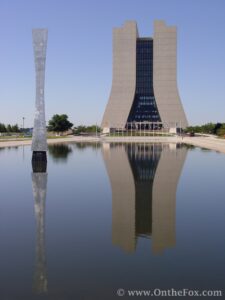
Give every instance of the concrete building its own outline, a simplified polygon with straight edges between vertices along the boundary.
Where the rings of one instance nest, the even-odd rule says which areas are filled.
[[[131,127],[139,129],[144,127],[150,129],[155,126],[167,128],[171,131],[177,128],[185,128],[188,124],[182,104],[179,95],[177,85],[177,34],[176,27],[172,26],[168,26],[162,21],[154,21],[154,37],[139,37],[136,22],[132,21],[128,21],[120,28],[113,29],[113,76],[111,92],[104,114],[101,126],[105,133],[117,128],[128,129]]]
[[[104,143],[102,149],[103,157],[111,185],[112,195],[112,244],[121,248],[126,252],[131,253],[135,252],[137,242],[139,238],[147,238],[151,240],[152,253],[159,254],[169,247],[174,247],[176,242],[176,194],[177,186],[184,162],[186,158],[187,148],[178,148],[176,144],[111,144]]]

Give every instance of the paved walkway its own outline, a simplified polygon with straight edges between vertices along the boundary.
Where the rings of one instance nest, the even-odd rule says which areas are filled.
[[[70,142],[94,142],[99,141],[99,138],[93,137],[87,137],[77,136],[79,137],[72,136],[74,137],[59,138],[53,139],[48,139],[47,142],[48,144],[52,144]],[[31,139],[28,140],[26,139],[22,140],[0,140],[0,148],[7,147],[13,147],[23,145],[31,145],[32,141]]]
[[[195,136],[197,137],[185,137],[183,140],[184,143],[190,144],[196,146],[213,150],[220,152],[225,153],[225,139],[222,139],[214,137],[199,137]]]

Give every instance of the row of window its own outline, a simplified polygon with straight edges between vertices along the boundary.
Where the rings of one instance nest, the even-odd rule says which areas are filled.
[[[138,121],[136,122],[151,121],[159,121],[160,119],[155,101],[153,90],[153,40],[137,40],[136,65],[136,94],[132,108],[127,122]]]
[[[151,92],[151,89],[149,88],[139,87],[137,88],[136,89],[136,94],[143,94]]]
[[[151,82],[152,84],[153,78],[151,77],[145,76],[140,78],[139,77],[136,81],[136,85],[137,87],[140,86],[146,86],[148,89],[150,85],[152,88]]]
[[[145,78],[145,80],[140,81],[142,80],[140,80],[136,82],[136,89],[140,88],[144,88],[149,90],[149,92],[150,94],[153,89],[152,86],[153,80],[150,78]],[[146,93],[147,92],[143,93],[146,94]]]
[[[136,80],[138,81],[143,80],[147,80],[149,78],[153,78],[152,74],[149,72],[150,73],[145,72],[143,75],[143,72],[137,72],[136,75],[137,75],[137,79]]]
[[[154,100],[155,99],[154,96],[139,96],[139,99],[142,100]]]
[[[137,76],[140,77],[146,74],[146,75],[151,76],[153,71],[153,68],[145,68],[147,67],[143,68],[137,67],[136,72]]]
[[[137,51],[145,51],[145,50],[149,51],[153,51],[153,45],[149,45],[151,44],[147,45],[147,44],[143,45],[137,44],[136,47]]]
[[[153,65],[152,60],[146,58],[144,59],[143,59],[140,61],[137,60],[136,63],[137,63],[137,67],[142,67],[140,66],[144,67],[149,66],[147,67],[152,67]]]
[[[147,73],[149,75],[147,76],[152,76],[153,72],[153,68],[151,67],[145,67],[147,66],[143,67],[137,66],[136,71],[137,78],[142,76],[143,73]]]
[[[137,88],[141,87],[144,88],[149,89],[149,93],[151,93],[152,89],[153,91],[152,84],[153,79],[146,77],[144,78],[143,79],[143,80],[140,79],[136,81],[136,86]]]
[[[138,119],[144,119],[148,120],[153,119],[158,119],[158,114],[153,115],[145,114],[140,114],[142,115],[136,114],[135,117],[136,121]]]
[[[138,103],[138,107],[143,106],[156,106],[155,103],[156,102],[143,102],[139,101]]]
[[[138,67],[137,69],[136,67],[136,77],[137,79],[141,77],[145,74],[149,76],[149,77],[153,75],[153,68],[142,68]]]

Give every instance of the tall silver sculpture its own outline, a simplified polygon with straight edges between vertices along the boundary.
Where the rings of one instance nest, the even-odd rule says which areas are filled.
[[[46,131],[45,112],[44,89],[45,75],[45,71],[46,51],[47,45],[48,29],[33,29],[32,33],[33,37],[33,44],[35,61],[36,81],[36,94],[35,111],[34,126],[33,130],[32,147],[33,155],[32,160],[46,160],[47,143],[46,138]]]

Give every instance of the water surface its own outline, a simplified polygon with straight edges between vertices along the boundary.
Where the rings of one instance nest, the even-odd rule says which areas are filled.
[[[225,155],[212,151],[172,144],[82,144],[72,143],[49,146],[47,173],[36,173],[32,171],[30,147],[0,148],[1,183],[0,210],[0,299],[118,299],[116,293],[117,289],[181,289],[186,288],[200,290],[222,290],[224,286],[225,270],[225,223],[224,218],[225,204],[224,189],[225,167]]]

